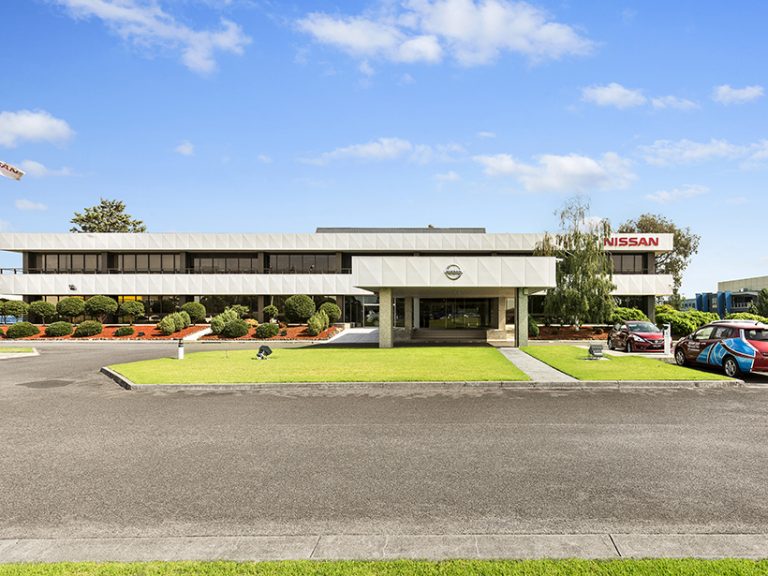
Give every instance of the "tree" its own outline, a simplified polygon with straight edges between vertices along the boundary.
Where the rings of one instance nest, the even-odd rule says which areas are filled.
[[[186,311],[190,318],[190,319],[193,324],[204,323],[207,313],[204,305],[198,302],[187,302],[182,307],[182,311]]]
[[[20,300],[10,300],[3,303],[2,310],[2,314],[5,316],[14,316],[17,320],[17,321],[27,315],[29,308],[28,304]]]
[[[760,290],[753,304],[755,311],[754,313],[760,316],[768,317],[768,289],[764,289]]]
[[[64,297],[57,304],[57,311],[60,316],[71,319],[69,320],[74,323],[74,319],[84,313],[85,309],[85,304],[83,299],[79,297]]]
[[[29,311],[37,317],[42,319],[43,325],[47,323],[46,319],[52,318],[56,313],[56,308],[54,304],[43,300],[33,301],[29,306]]]
[[[669,252],[656,254],[655,259],[656,274],[668,274],[673,276],[673,294],[669,301],[678,308],[684,299],[680,295],[683,273],[692,258],[698,251],[700,236],[694,233],[688,228],[681,228],[664,216],[646,213],[636,219],[627,221],[617,228],[619,233],[649,233],[653,234],[668,233],[673,234],[673,250]]]
[[[116,313],[118,309],[118,303],[113,299],[109,297],[101,295],[95,295],[85,301],[84,305],[85,311],[89,316],[95,317],[103,324],[108,316]]]
[[[315,312],[316,309],[314,301],[308,295],[293,295],[286,299],[284,306],[284,312],[289,322],[300,323],[306,322]]]
[[[69,230],[75,233],[135,233],[146,232],[146,227],[142,221],[135,219],[125,212],[125,202],[101,198],[98,205],[86,208],[83,213],[76,212],[71,221],[75,226]]]
[[[547,234],[537,248],[536,255],[556,257],[557,286],[547,291],[544,302],[544,312],[546,316],[560,323],[578,326],[586,322],[606,322],[611,316],[615,303],[611,294],[615,287],[612,281],[612,267],[610,259],[604,248],[604,241],[612,234],[608,220],[595,221],[589,218],[589,201],[582,197],[576,197],[566,202],[561,210],[555,213],[559,217],[560,231],[555,235]]]
[[[144,316],[146,312],[144,304],[142,301],[134,300],[129,300],[120,304],[119,309],[120,315],[129,318],[130,323],[133,324],[135,320]]]

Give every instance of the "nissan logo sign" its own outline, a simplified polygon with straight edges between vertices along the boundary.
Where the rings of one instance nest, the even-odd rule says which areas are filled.
[[[444,272],[445,276],[449,279],[454,281],[459,279],[463,274],[463,272],[459,266],[454,264],[450,264],[452,265],[447,266]]]

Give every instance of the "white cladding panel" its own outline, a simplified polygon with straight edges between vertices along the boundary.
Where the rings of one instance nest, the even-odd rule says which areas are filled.
[[[556,286],[555,258],[545,257],[479,256],[432,256],[417,257],[401,256],[362,256],[352,258],[353,284],[360,287],[371,288],[389,287],[394,288],[449,288],[459,290],[463,288],[505,288],[516,287],[547,288]],[[453,280],[445,273],[449,266],[458,266],[461,271],[461,276]]]
[[[670,275],[645,275],[617,274],[612,277],[613,282],[617,287],[613,293],[617,295],[649,295],[664,296],[672,294],[673,284],[673,277]]]
[[[493,251],[532,252],[544,237],[542,233],[524,234],[502,233],[481,234],[467,233],[354,233],[286,234],[264,233],[260,234],[150,233],[139,234],[121,233],[100,234],[52,233],[0,233],[0,250],[17,251],[167,251],[357,251],[437,251],[452,252]],[[672,250],[672,234],[615,234],[616,238],[639,239],[645,237],[658,239],[658,247],[649,247],[646,240],[643,245],[610,246],[609,251],[624,252],[629,251],[662,252]]]

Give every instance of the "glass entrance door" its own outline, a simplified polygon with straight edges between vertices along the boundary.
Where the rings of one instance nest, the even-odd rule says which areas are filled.
[[[379,304],[367,304],[367,303],[363,305],[363,325],[366,327],[379,327]]]

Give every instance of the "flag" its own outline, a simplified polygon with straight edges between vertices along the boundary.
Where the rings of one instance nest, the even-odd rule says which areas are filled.
[[[25,175],[25,172],[7,163],[0,161],[0,175],[7,177],[12,179],[19,180]]]

